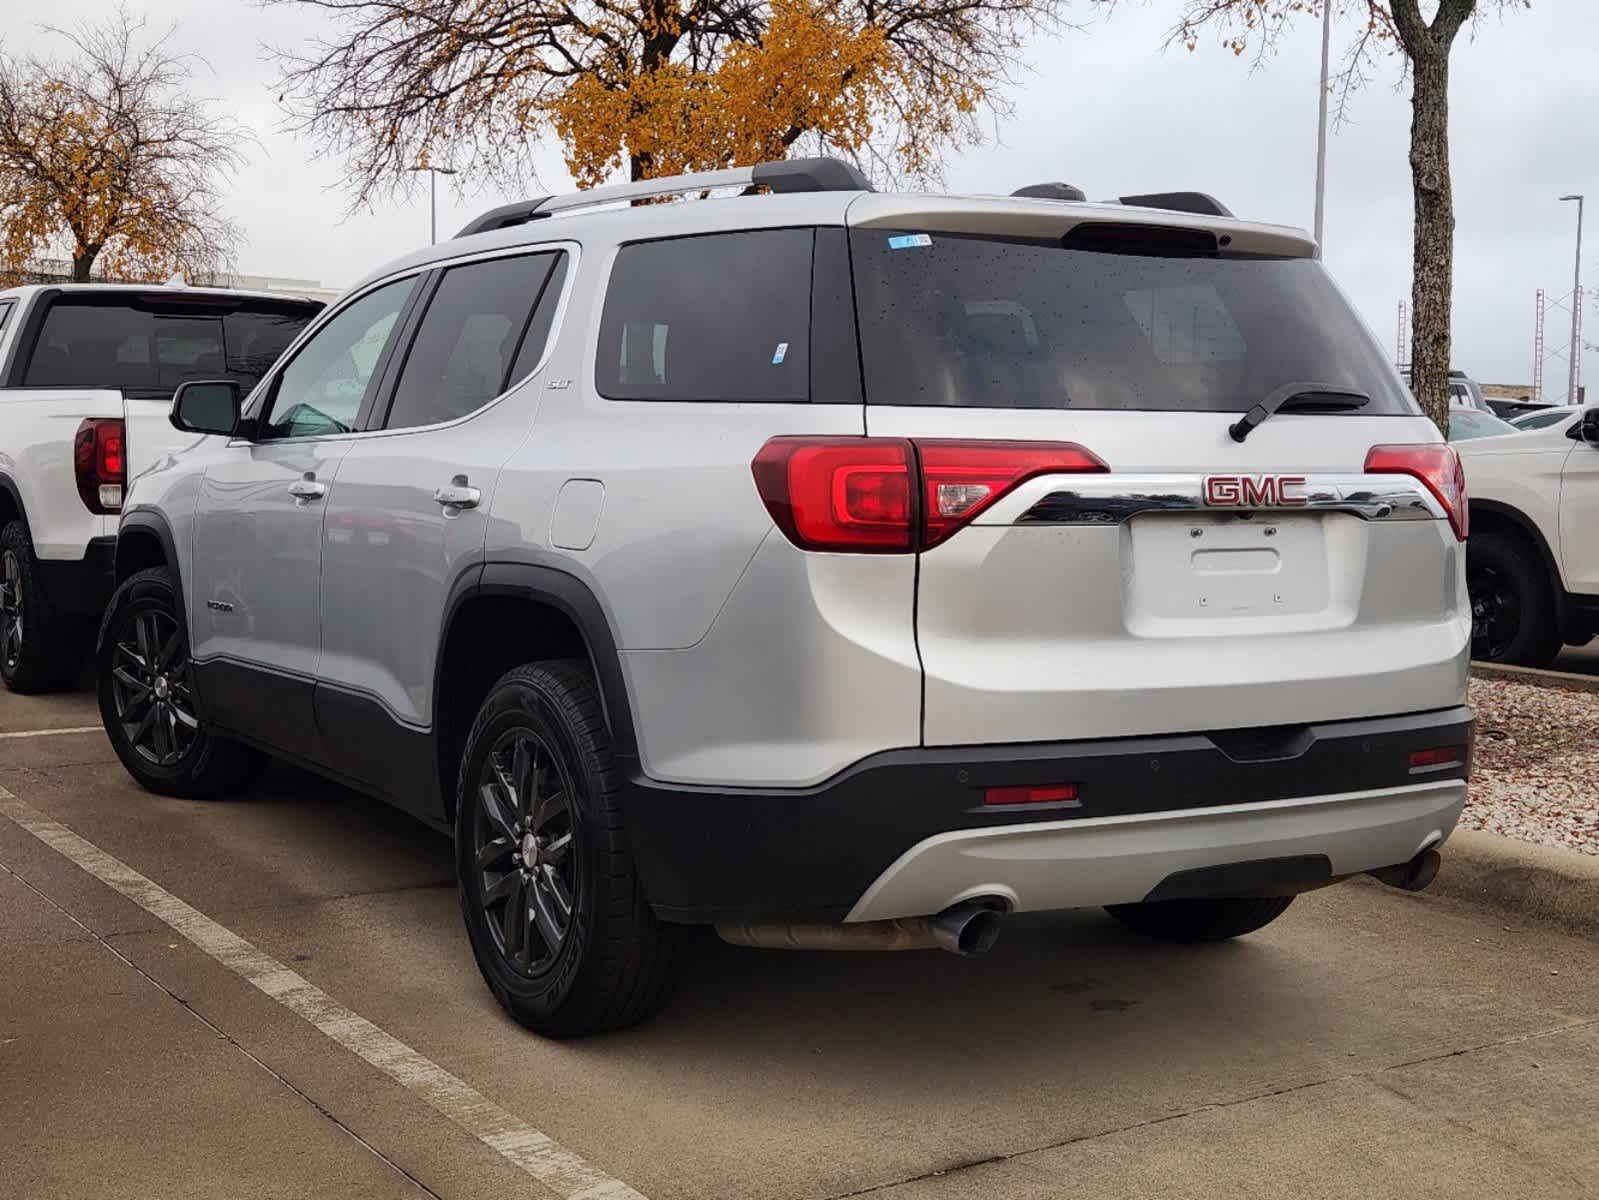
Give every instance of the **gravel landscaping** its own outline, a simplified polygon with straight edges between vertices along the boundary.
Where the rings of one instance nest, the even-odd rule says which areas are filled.
[[[1469,798],[1460,827],[1485,830],[1526,841],[1599,855],[1599,694],[1497,679],[1473,678],[1469,697],[1477,712],[1477,745]]]

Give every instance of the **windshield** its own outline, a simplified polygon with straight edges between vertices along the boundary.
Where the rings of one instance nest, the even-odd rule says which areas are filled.
[[[873,229],[853,230],[851,243],[868,403],[890,405],[1242,412],[1288,382],[1314,383],[1362,392],[1372,398],[1361,414],[1413,414],[1419,411],[1386,359],[1317,261],[1142,251],[1136,237],[1105,238],[1104,248],[1070,248],[1063,242]],[[1107,226],[1136,234],[1140,226]]]
[[[1449,429],[1448,436],[1450,440],[1466,440],[1520,432],[1515,426],[1493,415],[1469,409],[1452,409],[1449,415]]]

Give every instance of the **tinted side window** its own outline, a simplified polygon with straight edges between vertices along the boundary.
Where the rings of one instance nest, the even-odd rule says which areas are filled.
[[[0,332],[5,329],[14,306],[12,301],[7,301],[0,304]]]
[[[510,377],[513,382],[525,377],[538,365],[548,341],[564,287],[568,267],[569,255],[556,254],[554,268],[546,282],[524,338]]]
[[[804,401],[808,399],[812,229],[777,229],[628,244],[620,249],[611,275],[601,322],[595,382],[600,394],[613,399],[693,401]]]
[[[406,428],[436,424],[469,415],[506,390],[541,293],[545,290],[555,256],[549,253],[492,259],[445,270],[427,307],[401,371],[386,424],[388,428]]]
[[[311,436],[352,431],[376,368],[415,283],[414,277],[384,285],[348,305],[313,335],[278,376],[268,416],[262,427],[262,437]]]

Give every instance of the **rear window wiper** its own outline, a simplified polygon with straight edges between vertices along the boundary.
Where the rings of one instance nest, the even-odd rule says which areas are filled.
[[[1338,386],[1313,383],[1290,383],[1277,388],[1264,399],[1252,407],[1235,423],[1228,428],[1234,442],[1243,443],[1252,430],[1277,411],[1318,412],[1334,412],[1354,410],[1363,407],[1371,402],[1370,396],[1362,392]]]

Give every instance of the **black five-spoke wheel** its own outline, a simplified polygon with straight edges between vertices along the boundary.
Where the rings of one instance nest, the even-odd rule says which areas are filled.
[[[136,613],[124,626],[112,647],[111,687],[116,716],[131,747],[144,759],[160,767],[174,766],[192,751],[199,729],[189,677],[189,662],[184,639],[173,615],[159,610],[145,609]]]
[[[1521,619],[1521,595],[1514,582],[1495,566],[1473,564],[1468,570],[1468,593],[1472,610],[1472,657],[1481,660],[1498,660],[1506,654],[1520,627]]]
[[[0,656],[8,670],[16,667],[20,661],[24,628],[21,569],[21,563],[15,550],[6,549],[0,557]]]
[[[571,926],[580,859],[572,847],[576,830],[571,811],[572,775],[560,756],[538,733],[519,727],[502,735],[486,758],[478,782],[473,844],[478,875],[477,897],[496,945],[510,967],[527,976],[547,970],[557,957]]]

